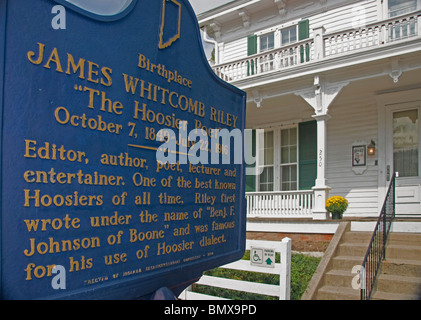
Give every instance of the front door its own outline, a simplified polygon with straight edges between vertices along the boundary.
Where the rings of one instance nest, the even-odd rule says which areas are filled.
[[[411,101],[413,102],[398,103],[387,106],[386,118],[386,176],[387,184],[389,184],[391,178],[396,172],[396,213],[399,215],[410,215],[421,214],[421,163],[420,159],[421,143],[421,128],[420,124],[421,110],[421,101]]]

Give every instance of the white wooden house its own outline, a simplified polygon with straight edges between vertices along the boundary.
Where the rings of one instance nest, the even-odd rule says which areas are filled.
[[[421,213],[421,166],[420,155],[421,133],[420,123],[421,111],[421,0],[237,0],[198,15],[199,24],[215,44],[215,61],[213,68],[218,76],[247,92],[247,129],[261,129],[258,134],[264,134],[264,143],[259,144],[256,136],[253,142],[258,156],[264,154],[264,161],[257,161],[262,174],[247,177],[248,217],[275,217],[328,219],[324,201],[331,195],[345,196],[350,201],[345,217],[373,217],[379,214],[389,182],[394,171],[398,172],[396,201],[398,214],[413,215]],[[374,154],[369,154],[367,149],[374,146]]]

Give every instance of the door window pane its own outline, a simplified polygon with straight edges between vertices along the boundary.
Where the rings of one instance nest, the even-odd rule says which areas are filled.
[[[393,113],[393,126],[394,124],[393,137],[394,163],[394,170],[399,173],[399,177],[413,177],[419,175],[418,169],[419,167],[419,138],[418,109],[411,110]]]

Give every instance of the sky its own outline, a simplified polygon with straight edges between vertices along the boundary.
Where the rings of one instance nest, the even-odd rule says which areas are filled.
[[[196,13],[197,14],[207,11],[213,8],[218,7],[226,3],[233,1],[234,0],[189,0],[192,6]]]
[[[102,1],[94,0],[65,0],[89,11],[92,11],[98,14],[111,15],[115,14],[122,11],[125,8],[133,1],[131,0],[100,0]],[[213,8],[217,7],[234,0],[189,0],[194,9],[197,14],[207,11]]]
[[[119,12],[132,2],[131,0],[103,0],[99,1],[95,0],[65,0],[90,11],[94,11],[96,13],[107,15],[111,15]],[[197,14],[207,11],[213,8],[217,7],[234,0],[189,0],[194,9]]]
[[[201,14],[199,13],[205,12],[213,8],[218,7],[226,3],[233,1],[234,0],[189,0],[192,6],[195,11],[196,15]],[[208,43],[204,42],[203,43],[204,49],[207,57],[209,59],[214,46]]]
[[[113,15],[118,13],[125,9],[133,1],[129,0],[103,0],[99,1],[93,0],[66,0],[66,1],[86,10],[93,12],[97,14],[106,15]],[[208,0],[205,1],[208,2]]]

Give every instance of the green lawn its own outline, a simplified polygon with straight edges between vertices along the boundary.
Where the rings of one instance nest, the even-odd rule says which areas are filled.
[[[291,300],[300,300],[321,259],[298,254],[293,254],[291,257]],[[279,275],[275,275],[260,273],[232,270],[228,269],[218,268],[204,272],[205,275],[240,280],[270,284],[279,284]],[[242,292],[211,287],[200,285],[195,285],[192,291],[209,295],[217,296],[234,300],[277,300],[278,298],[274,297]],[[249,260],[249,251],[247,251],[243,259]],[[277,254],[276,259],[279,263],[279,254]]]

